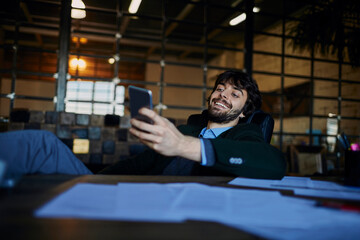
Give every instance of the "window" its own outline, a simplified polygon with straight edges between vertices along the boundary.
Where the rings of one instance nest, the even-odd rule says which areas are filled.
[[[116,85],[112,82],[96,81],[97,82],[87,81],[68,81],[67,83],[66,100],[65,111],[83,114],[97,114],[101,115],[110,114],[116,114],[122,116],[124,115],[124,108],[125,88],[124,86]]]

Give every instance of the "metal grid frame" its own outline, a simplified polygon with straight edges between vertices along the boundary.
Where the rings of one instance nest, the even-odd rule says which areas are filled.
[[[50,101],[54,101],[56,111],[64,111],[64,101],[65,97],[66,81],[71,78],[98,81],[114,81],[114,79],[121,83],[132,84],[141,84],[158,86],[160,90],[159,95],[159,104],[161,105],[163,101],[164,87],[189,88],[202,89],[202,106],[194,107],[175,105],[167,105],[168,108],[176,109],[201,110],[206,107],[207,90],[210,90],[206,83],[207,79],[207,73],[209,69],[222,70],[227,70],[227,67],[211,66],[208,60],[208,53],[209,49],[219,49],[244,53],[244,70],[250,74],[259,74],[273,76],[279,76],[281,80],[281,94],[274,94],[281,98],[281,109],[279,114],[272,113],[274,117],[279,117],[280,121],[280,131],[273,133],[280,136],[279,146],[282,150],[283,137],[287,135],[292,136],[309,136],[310,146],[312,143],[312,130],[314,118],[328,118],[328,116],[315,114],[313,112],[313,103],[315,99],[336,100],[338,104],[338,125],[340,130],[340,123],[342,119],[356,120],[360,122],[360,118],[341,116],[341,102],[360,102],[360,99],[345,98],[342,94],[341,89],[343,83],[354,84],[360,84],[360,82],[347,80],[342,80],[342,65],[349,65],[341,59],[338,61],[314,58],[314,52],[312,52],[310,57],[297,56],[289,54],[285,54],[285,41],[292,37],[285,35],[285,23],[292,18],[283,14],[282,19],[282,34],[278,34],[254,31],[254,15],[252,11],[254,4],[254,0],[246,0],[245,9],[247,16],[244,41],[245,45],[245,49],[215,46],[210,44],[208,40],[208,29],[210,25],[207,18],[207,11],[209,4],[206,0],[198,2],[192,1],[188,1],[189,4],[203,5],[204,15],[203,23],[195,22],[192,24],[199,24],[203,26],[204,43],[193,43],[178,41],[177,44],[183,44],[203,47],[203,64],[191,64],[165,60],[166,52],[166,37],[165,33],[167,25],[172,22],[183,22],[180,20],[167,18],[165,12],[167,1],[162,0],[162,16],[157,17],[134,14],[138,17],[151,19],[161,21],[161,57],[160,61],[154,60],[149,60],[127,57],[120,57],[121,52],[120,48],[122,38],[127,38],[119,33],[113,36],[116,43],[116,51],[114,56],[117,57],[115,63],[113,78],[106,78],[77,76],[69,76],[68,71],[68,60],[70,55],[78,54],[69,51],[70,32],[71,22],[70,16],[71,6],[71,0],[61,0],[61,22],[59,28],[58,72],[53,74],[46,73],[21,71],[16,68],[18,55],[19,43],[19,28],[21,24],[16,16],[14,24],[15,28],[14,42],[12,46],[2,45],[1,47],[5,49],[11,47],[13,50],[12,69],[0,69],[1,73],[11,73],[11,92],[7,94],[1,94],[0,97],[10,99],[10,110],[13,108],[15,99],[24,99]],[[284,82],[286,77],[291,77],[309,79],[311,84],[311,96],[298,96],[311,98],[311,113],[309,117],[310,130],[310,134],[298,133],[289,133],[283,131],[284,111]],[[57,81],[56,95],[55,99],[44,97],[25,96],[16,94],[15,85],[17,78],[19,74],[38,76],[54,77]],[[140,62],[160,64],[161,72],[159,81],[148,81],[144,82],[130,79],[118,79],[120,61]],[[203,73],[203,84],[199,85],[177,84],[164,82],[164,73],[166,65],[174,65],[198,68],[202,69]],[[253,70],[253,54],[260,54],[268,56],[275,56],[281,58],[281,72],[277,73]],[[259,34],[269,36],[281,38],[281,53],[275,53],[253,50],[253,39],[255,34]],[[310,61],[311,65],[310,76],[304,75],[285,74],[285,58],[296,59]],[[314,61],[320,62],[333,63],[339,64],[338,79],[314,77]],[[313,86],[315,81],[338,82],[338,96],[334,97],[318,96],[314,95],[314,90]],[[119,0],[118,8],[109,14],[116,14],[118,30],[120,26],[121,17],[134,15],[122,11],[121,6],[121,0]],[[80,54],[80,56],[86,56],[96,58],[107,58],[110,57],[106,55],[84,54]],[[226,30],[231,28],[218,25],[217,28]],[[350,138],[358,138],[359,136],[351,134]],[[283,0],[283,10],[287,1]],[[154,39],[146,39],[142,38],[142,40],[147,40],[154,41]],[[49,51],[42,49],[38,49],[38,51]],[[20,9],[20,1],[18,1],[19,5],[18,13]],[[323,138],[328,135],[322,134]],[[100,11],[94,10],[90,9],[90,11]],[[220,7],[224,8],[224,6],[215,6]],[[214,27],[213,23],[210,27]]]

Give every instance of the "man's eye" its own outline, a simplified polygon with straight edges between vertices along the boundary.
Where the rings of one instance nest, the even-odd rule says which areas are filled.
[[[223,91],[223,89],[222,88],[218,88],[217,91]]]
[[[239,96],[238,94],[234,93],[231,95],[236,98],[240,97]]]

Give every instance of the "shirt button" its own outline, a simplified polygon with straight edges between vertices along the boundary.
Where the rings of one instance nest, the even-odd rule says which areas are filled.
[[[231,164],[239,164],[239,165],[243,163],[243,159],[241,158],[230,158],[229,161]]]

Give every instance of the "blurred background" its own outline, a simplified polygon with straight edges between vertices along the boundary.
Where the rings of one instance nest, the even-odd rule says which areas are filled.
[[[343,169],[345,152],[348,148],[339,141],[338,135],[344,133],[351,143],[358,143],[360,139],[360,32],[360,5],[358,1],[322,0],[313,1],[299,0],[144,0],[140,1],[132,0],[16,0],[3,5],[0,11],[0,111],[1,131],[25,129],[44,129],[54,132],[87,164],[105,165],[126,157],[137,151],[139,144],[127,134],[129,116],[127,86],[134,85],[153,90],[153,103],[161,115],[170,119],[177,125],[185,123],[189,115],[199,113],[207,107],[207,99],[218,74],[228,69],[244,70],[256,80],[263,95],[263,111],[270,113],[276,122],[271,143],[282,150],[287,157],[290,173],[306,175],[317,174],[336,174]]]

